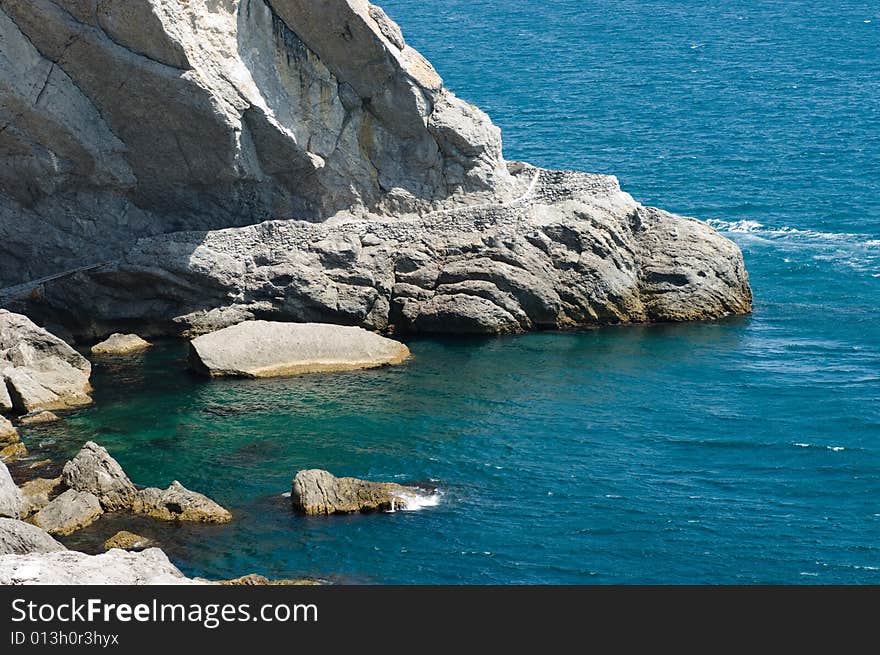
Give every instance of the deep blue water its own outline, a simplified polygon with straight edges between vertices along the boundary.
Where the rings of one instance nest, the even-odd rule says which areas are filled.
[[[626,190],[643,202],[711,221],[743,247],[756,297],[754,316],[711,324],[613,328],[577,334],[544,334],[485,340],[421,340],[410,343],[414,359],[396,369],[275,381],[202,382],[184,374],[182,344],[158,346],[141,364],[99,365],[94,376],[97,404],[56,427],[29,430],[24,440],[70,454],[88,437],[108,446],[138,483],[167,485],[173,477],[224,502],[237,517],[229,527],[166,528],[157,536],[185,572],[223,578],[253,571],[277,577],[308,575],[360,583],[880,583],[880,266],[880,7],[868,2],[497,0],[386,0],[383,5],[457,93],[485,109],[503,129],[507,156],[547,166],[617,174]],[[373,479],[435,480],[444,493],[441,505],[418,512],[316,519],[295,518],[283,497],[296,470],[307,466]],[[79,539],[112,529],[100,522]]]

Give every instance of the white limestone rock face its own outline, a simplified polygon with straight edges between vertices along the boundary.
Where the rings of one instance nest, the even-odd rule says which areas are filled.
[[[195,371],[213,377],[231,376],[256,378],[372,368],[401,363],[410,356],[406,345],[360,328],[311,323],[298,324],[263,321],[249,321],[195,338],[190,345],[190,365]]]
[[[68,489],[37,512],[29,519],[34,525],[53,535],[68,535],[91,524],[104,513],[100,501],[94,494]]]
[[[89,555],[74,551],[66,551],[0,556],[0,584],[7,585],[38,584],[45,585],[160,585],[202,584],[206,582],[188,579],[170,562],[165,554],[157,547],[137,552],[132,552],[116,549],[97,555]]]
[[[39,327],[24,316],[0,309],[0,377],[7,390],[13,410],[23,414],[43,409],[66,409],[91,403],[89,378],[91,371],[90,363],[65,342]]]
[[[381,213],[409,211],[439,204],[451,195],[505,193],[509,179],[501,154],[500,131],[444,88],[440,77],[421,55],[405,44],[400,28],[381,11],[362,0],[99,0],[2,0],[0,10],[0,124],[7,126],[0,138],[0,286],[82,265],[113,260],[138,237],[186,229],[212,229],[283,217],[323,220],[341,209],[368,207]],[[437,106],[443,106],[446,126],[458,123],[471,133],[474,120],[486,124],[476,130],[485,136],[476,157],[459,150],[460,139],[430,120]],[[41,226],[41,239],[28,239],[25,225]]]
[[[401,30],[382,10],[363,0],[101,0],[0,0],[0,121],[8,127],[0,134],[0,301],[47,323],[64,325],[76,338],[92,338],[136,326],[143,336],[208,333],[247,320],[332,323],[387,331],[491,334],[636,322],[702,320],[750,312],[752,296],[740,249],[704,223],[640,205],[609,176],[544,170],[504,160],[499,130],[483,112],[450,93],[431,64],[405,43]],[[91,268],[3,294],[7,284],[94,264]],[[31,238],[30,225],[40,225],[40,239]]]
[[[98,498],[102,507],[108,511],[116,511],[130,508],[137,495],[137,489],[117,461],[111,457],[105,448],[89,440],[75,457],[64,465],[62,476],[64,485],[72,490],[90,494]]]

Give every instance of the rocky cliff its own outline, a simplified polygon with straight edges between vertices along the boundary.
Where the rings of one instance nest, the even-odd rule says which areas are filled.
[[[144,333],[202,332],[250,318],[330,322],[401,331],[489,333],[637,321],[704,319],[750,311],[752,297],[739,249],[703,223],[639,205],[611,177],[547,171],[503,160],[500,132],[483,112],[451,94],[429,63],[406,43],[399,27],[378,7],[357,0],[0,0],[0,302],[44,322],[63,324],[78,336],[99,336],[134,324]]]

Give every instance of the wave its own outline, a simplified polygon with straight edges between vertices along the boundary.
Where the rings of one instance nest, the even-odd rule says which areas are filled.
[[[801,448],[806,448],[821,449],[828,450],[834,452],[840,452],[845,450],[845,447],[841,446],[821,445],[800,442],[796,442],[791,445]]]
[[[880,242],[876,235],[862,233],[830,232],[786,226],[772,227],[753,220],[728,221],[721,219],[708,219],[707,223],[717,230],[728,234],[775,244],[789,250],[813,250],[811,260],[828,262],[861,272],[868,272],[875,278],[880,277]],[[786,258],[786,263],[790,263],[792,259]]]
[[[440,504],[443,493],[437,489],[431,493],[420,493],[416,491],[409,493],[403,492],[395,496],[404,503],[401,506],[392,508],[389,512],[400,511],[419,511],[426,508],[435,507]]]

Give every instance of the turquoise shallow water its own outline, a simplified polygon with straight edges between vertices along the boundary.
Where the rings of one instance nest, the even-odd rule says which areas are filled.
[[[415,357],[402,368],[278,381],[202,381],[185,374],[182,344],[161,344],[140,363],[98,364],[94,378],[97,404],[58,427],[31,429],[23,435],[35,451],[71,454],[89,437],[107,446],[139,484],[165,485],[174,477],[230,506],[237,520],[223,527],[163,527],[158,537],[185,572],[223,578],[253,571],[277,577],[309,575],[354,583],[880,583],[880,329],[876,320],[880,275],[880,14],[874,3],[667,1],[386,0],[385,7],[456,92],[487,110],[504,131],[507,156],[543,165],[617,174],[626,190],[644,202],[712,221],[743,247],[756,296],[754,316],[711,324],[635,327],[481,340],[420,340],[409,343]],[[434,481],[444,493],[439,506],[416,512],[320,519],[295,518],[283,497],[295,470],[317,466],[345,475],[403,481]],[[82,543],[113,530],[113,520],[100,522],[77,538]]]

